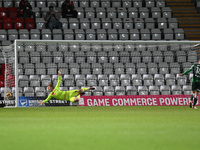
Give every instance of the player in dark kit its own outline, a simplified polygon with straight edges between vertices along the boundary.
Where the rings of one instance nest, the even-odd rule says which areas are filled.
[[[193,71],[192,86],[192,93],[190,99],[190,108],[197,109],[196,106],[196,104],[198,100],[198,93],[200,89],[200,60],[199,58],[199,62],[198,64],[194,64],[190,67],[192,68],[190,68],[183,73],[178,75],[182,76],[185,75],[192,71]],[[194,102],[192,106],[193,99],[194,97]]]

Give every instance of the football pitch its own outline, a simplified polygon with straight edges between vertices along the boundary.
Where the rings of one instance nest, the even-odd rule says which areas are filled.
[[[59,150],[132,150],[194,150],[200,149],[200,107],[196,110],[191,109],[187,106],[135,106],[133,107],[126,106],[122,107],[49,107],[27,108],[0,108],[0,144],[2,150],[48,150],[52,149]]]

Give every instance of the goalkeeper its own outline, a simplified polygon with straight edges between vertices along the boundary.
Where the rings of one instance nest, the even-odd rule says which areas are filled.
[[[199,62],[198,64],[194,64],[190,67],[192,68],[190,68],[183,73],[178,75],[181,76],[182,76],[187,74],[192,71],[193,71],[192,86],[192,93],[190,99],[190,108],[197,109],[196,106],[196,104],[198,100],[198,93],[200,89],[200,60],[199,58]],[[192,104],[194,98],[194,102],[192,106]]]
[[[61,83],[61,70],[59,70],[58,73],[58,80],[57,84],[54,89],[52,82],[48,86],[48,90],[51,92],[47,98],[43,101],[42,100],[42,104],[46,103],[47,102],[52,98],[54,98],[58,100],[68,100],[66,101],[76,102],[80,100],[80,96],[84,95],[85,93],[83,92],[90,89],[93,90],[95,89],[93,87],[87,88],[83,88],[78,90],[77,88],[77,90],[61,91],[59,88],[59,87]]]

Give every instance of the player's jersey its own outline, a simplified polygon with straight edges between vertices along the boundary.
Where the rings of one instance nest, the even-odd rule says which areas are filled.
[[[192,71],[193,71],[193,77],[192,82],[200,82],[200,64],[194,64],[190,67],[192,68],[190,68],[183,73],[181,74],[183,75],[187,74]]]
[[[59,89],[61,82],[61,75],[59,75],[57,85],[56,86],[46,99],[42,102],[46,103],[47,102],[52,98],[60,100],[67,100],[69,96],[68,91],[62,91]]]

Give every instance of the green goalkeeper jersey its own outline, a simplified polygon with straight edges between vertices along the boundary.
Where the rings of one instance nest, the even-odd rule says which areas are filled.
[[[192,68],[190,68],[183,73],[181,74],[184,75],[185,75],[192,71],[193,71],[193,77],[192,82],[200,82],[200,64],[194,64],[190,67]]]
[[[56,86],[46,99],[43,101],[45,103],[49,101],[49,100],[53,98],[59,100],[68,100],[69,98],[70,91],[62,91],[59,89],[61,82],[61,75],[58,76],[58,81]]]

